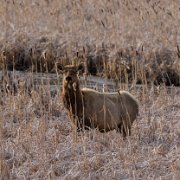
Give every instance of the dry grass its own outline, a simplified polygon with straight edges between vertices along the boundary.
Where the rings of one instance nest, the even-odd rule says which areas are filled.
[[[103,179],[152,179],[156,178],[167,179],[178,179],[180,168],[180,161],[179,157],[180,149],[180,145],[179,141],[180,135],[180,125],[179,121],[180,115],[180,93],[178,88],[167,89],[165,86],[153,87],[149,89],[143,86],[139,89],[133,89],[132,92],[140,101],[140,114],[132,129],[132,136],[123,141],[122,135],[113,131],[103,134],[95,130],[87,131],[78,134],[76,139],[66,112],[62,105],[60,87],[56,87],[57,92],[55,96],[51,96],[49,78],[40,77],[39,80],[46,79],[46,85],[38,85],[34,91],[32,91],[31,96],[21,87],[15,95],[8,94],[1,96],[0,110],[1,118],[1,177],[14,179],[38,179],[66,179],[92,179],[105,177]]]
[[[180,68],[178,47],[180,46],[180,35],[179,25],[180,19],[179,0],[174,0],[170,2],[168,0],[152,1],[146,0],[140,0],[133,2],[129,0],[115,1],[98,1],[92,0],[85,2],[78,0],[72,2],[63,0],[59,1],[40,0],[26,1],[17,0],[15,1],[4,1],[0,2],[0,24],[1,28],[0,37],[0,69],[4,68],[11,69],[37,71],[49,72],[53,70],[54,64],[57,61],[66,64],[72,63],[73,58],[77,58],[77,52],[79,52],[78,61],[83,61],[87,62],[89,73],[119,80],[120,76],[125,83],[126,75],[125,69],[118,64],[126,62],[129,67],[127,79],[131,82],[135,78],[134,69],[138,72],[136,79],[136,83],[144,83],[142,76],[146,76],[148,83],[151,82],[158,84],[163,82],[169,85],[180,85],[180,81],[179,74]]]
[[[25,70],[31,73],[21,74],[10,79],[6,78],[0,82],[1,89],[0,106],[0,179],[103,179],[179,179],[180,175],[180,121],[180,94],[179,87],[167,87],[163,84],[180,86],[180,50],[178,51],[180,44],[180,11],[179,0],[162,0],[158,1],[152,0],[139,0],[133,1],[127,0],[99,1],[91,0],[87,1],[47,0],[15,0],[0,1],[0,69],[6,72],[7,69]],[[49,75],[45,79],[40,73],[38,79],[36,74],[30,72],[48,72],[53,71],[55,62],[67,64],[81,60],[86,63],[88,72],[100,76],[116,79],[116,85],[122,89],[127,89],[130,82],[132,94],[136,96],[140,103],[140,114],[132,129],[132,136],[123,141],[122,135],[113,131],[103,134],[95,130],[87,131],[80,133],[75,137],[65,110],[62,104],[60,80]],[[138,89],[136,83],[142,83]],[[97,86],[98,90],[102,90],[101,86]],[[161,85],[155,87],[152,83]]]

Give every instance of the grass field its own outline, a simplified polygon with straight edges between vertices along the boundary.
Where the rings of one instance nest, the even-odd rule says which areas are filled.
[[[50,79],[46,78],[46,85],[40,85],[29,95],[23,87],[19,88],[16,95],[6,94],[2,94],[0,107],[1,121],[1,176],[8,179],[34,179],[38,178],[43,179],[102,179],[161,179],[178,179],[180,168],[180,158],[179,160],[180,144],[180,125],[179,121],[180,115],[180,92],[178,88],[174,87],[170,89],[164,86],[156,87],[149,89],[143,85],[141,88],[131,90],[131,92],[140,102],[140,114],[132,129],[132,136],[123,141],[122,135],[113,131],[104,134],[94,130],[87,131],[80,133],[76,136],[72,128],[65,109],[62,104],[61,97],[61,88],[57,87],[55,96],[51,96],[50,89],[50,84],[47,83]]]
[[[119,80],[121,76],[125,79],[126,73],[120,64],[125,62],[128,67],[128,78],[130,83],[134,78],[137,83],[144,83],[142,76],[146,76],[148,82],[152,82],[156,84],[164,83],[167,85],[180,85],[179,73],[180,67],[179,59],[180,57],[180,35],[179,25],[180,19],[179,0],[174,0],[170,2],[167,0],[161,0],[157,2],[153,0],[147,0],[132,2],[128,0],[115,1],[98,1],[92,0],[85,2],[79,0],[73,1],[44,0],[24,1],[19,0],[15,1],[0,1],[0,24],[1,28],[0,37],[0,50],[1,54],[0,61],[0,68],[3,70],[4,66],[8,69],[27,70],[51,72],[56,61],[62,64],[69,64],[74,60],[86,62],[89,73]],[[136,76],[134,71],[137,72]]]
[[[8,70],[13,70],[11,79],[5,75],[0,82],[0,144],[1,148],[0,155],[0,179],[153,179],[174,180],[179,179],[180,175],[180,92],[179,88],[180,84],[180,5],[179,0],[158,0],[138,0],[134,1],[126,0],[99,1],[91,0],[87,2],[79,0],[72,1],[68,0],[31,0],[19,0],[13,1],[0,1],[0,66],[1,72],[0,77]],[[92,74],[103,77],[103,82],[96,87],[102,92],[102,85],[106,83],[107,78],[115,81],[115,88],[128,90],[138,99],[140,106],[140,111],[137,121],[133,124],[131,136],[124,140],[121,135],[114,130],[107,133],[101,133],[96,130],[82,132],[75,135],[61,99],[61,80],[56,76],[48,73],[54,72],[54,64],[57,62],[62,65],[83,62],[87,65],[87,75]],[[37,72],[47,72],[48,78],[40,73],[37,81]],[[15,69],[27,72],[18,74]],[[95,89],[96,79],[95,84],[90,86]],[[113,92],[114,89],[107,89]]]

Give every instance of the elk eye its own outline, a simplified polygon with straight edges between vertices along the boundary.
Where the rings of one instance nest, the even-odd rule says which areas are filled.
[[[66,77],[66,81],[72,81],[72,77],[68,76]]]

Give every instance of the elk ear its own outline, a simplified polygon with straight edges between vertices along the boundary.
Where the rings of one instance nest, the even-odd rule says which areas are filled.
[[[61,74],[65,73],[64,72],[64,67],[62,66],[63,65],[57,62],[55,64],[55,69],[56,73]]]

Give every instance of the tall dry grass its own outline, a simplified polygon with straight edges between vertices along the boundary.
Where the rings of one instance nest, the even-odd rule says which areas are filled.
[[[179,62],[180,54],[179,48],[180,44],[179,25],[180,17],[179,4],[178,0],[169,1],[165,0],[156,1],[152,0],[141,0],[133,1],[127,0],[99,1],[91,0],[87,2],[79,0],[72,1],[44,0],[19,0],[13,1],[0,1],[0,67],[4,76],[0,83],[0,179],[103,179],[179,179],[180,165],[179,155],[180,147],[179,141],[180,135],[179,129],[180,107],[180,100],[179,87],[174,87],[173,84],[178,86],[180,82],[180,66]],[[86,131],[78,134],[77,140],[73,137],[74,133],[61,100],[61,79],[53,76],[34,72],[49,72],[54,71],[54,63],[66,64],[81,61],[86,63],[88,73],[114,79],[117,84],[112,87],[130,90],[140,102],[140,114],[133,126],[132,136],[123,141],[121,134],[113,131],[103,134],[95,130]],[[102,90],[102,86],[95,82],[91,87]],[[10,77],[6,74],[8,69],[13,70]],[[26,70],[26,73],[19,73],[14,70]],[[170,89],[165,84],[173,86]],[[140,82],[142,86],[135,85]],[[108,91],[113,90],[105,87]],[[158,87],[153,84],[160,84]]]
[[[179,24],[180,19],[179,0],[174,0],[170,2],[167,0],[154,1],[140,0],[134,2],[127,0],[117,1],[119,0],[97,2],[93,0],[85,2],[79,0],[73,1],[55,1],[44,0],[24,1],[18,0],[16,1],[0,1],[0,24],[1,28],[0,37],[0,46],[1,52],[0,63],[0,67],[7,66],[5,67],[12,70],[13,64],[17,70],[28,70],[48,72],[52,71],[54,67],[54,63],[58,61],[64,64],[72,63],[72,59],[77,58],[77,52],[79,52],[78,60],[86,62],[89,73],[119,80],[120,76],[132,82],[134,74],[134,69],[137,68],[138,72],[136,79],[137,83],[142,83],[142,76],[146,76],[148,82],[157,84],[164,83],[168,85],[174,84],[178,86],[180,82],[179,75],[180,66],[178,52],[177,50],[180,45]],[[125,69],[116,64],[127,62],[129,68],[127,78],[126,76]]]
[[[143,44],[147,49],[167,47],[171,49],[175,48],[178,43],[180,43],[179,30],[179,1],[175,0],[171,1],[165,0],[157,2],[153,0],[148,1],[146,0],[133,2],[128,0],[116,1],[118,0],[109,1],[107,0],[100,2],[92,0],[85,2],[79,0],[73,1],[58,1],[56,0],[52,1],[44,0],[24,1],[19,0],[15,1],[1,1],[1,23],[1,39],[13,41],[15,36],[28,34],[29,38],[33,37],[40,38],[44,36],[49,38],[55,42],[60,43],[64,42],[72,45],[78,43],[78,45],[84,45],[85,43],[99,45],[103,43],[111,43],[125,47],[129,45],[137,46],[139,44]]]
[[[163,85],[158,87],[154,86],[150,88],[144,86],[132,89],[131,92],[137,97],[140,102],[140,114],[132,129],[132,136],[124,140],[121,134],[115,131],[111,131],[103,134],[96,130],[92,130],[79,133],[76,139],[74,133],[67,115],[67,113],[62,104],[61,97],[61,89],[59,85],[54,86],[54,90],[50,89],[53,87],[51,81],[52,77],[39,75],[38,79],[34,79],[30,94],[25,86],[18,87],[16,93],[2,91],[0,105],[1,125],[1,178],[8,179],[71,179],[168,179],[178,179],[180,169],[179,150],[180,123],[179,125],[180,94],[179,89],[175,87],[169,89]],[[26,78],[35,77],[35,74],[23,74],[13,80],[21,78],[21,82],[26,81]],[[111,88],[106,90],[112,91]]]

